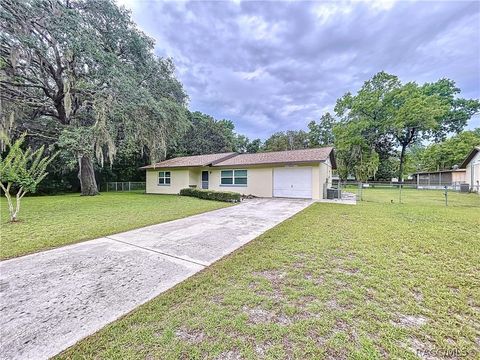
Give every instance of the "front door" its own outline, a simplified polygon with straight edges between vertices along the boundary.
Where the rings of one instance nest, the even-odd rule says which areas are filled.
[[[202,171],[202,189],[208,189],[209,176],[209,172],[207,171]]]

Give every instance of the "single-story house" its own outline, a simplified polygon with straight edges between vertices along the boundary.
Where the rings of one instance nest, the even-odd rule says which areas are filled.
[[[465,170],[465,178],[466,182],[470,185],[470,190],[480,193],[480,146],[476,146],[470,153],[463,162],[460,166],[460,168]]]
[[[458,190],[460,189],[460,185],[465,183],[466,175],[465,169],[452,169],[448,170],[434,171],[419,172],[411,174],[413,181],[416,185],[418,189],[443,189],[445,185],[450,188]]]
[[[181,189],[191,187],[221,191],[232,191],[247,195],[251,195],[259,197],[283,197],[321,199],[326,198],[326,188],[331,186],[332,174],[332,169],[336,169],[335,155],[332,147],[257,153],[225,153],[179,157],[166,160],[158,163],[143,167],[146,171],[146,192],[158,194],[178,194]]]

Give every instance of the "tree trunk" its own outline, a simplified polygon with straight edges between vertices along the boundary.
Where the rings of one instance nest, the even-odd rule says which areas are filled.
[[[95,177],[94,171],[93,164],[90,158],[85,155],[81,155],[78,160],[79,162],[79,170],[78,177],[80,181],[81,191],[81,196],[91,196],[98,195],[99,193],[96,182]]]
[[[400,178],[398,179],[400,183],[403,183],[404,162],[404,161],[406,149],[406,145],[402,145],[400,157],[400,163],[398,177]]]
[[[14,222],[18,221],[18,216],[20,209],[20,204],[21,200],[26,193],[23,189],[24,188],[20,188],[16,195],[15,207],[10,193],[10,190],[12,183],[8,183],[6,189],[2,183],[0,183],[0,187],[4,192],[7,199],[8,206],[10,218],[10,222]]]

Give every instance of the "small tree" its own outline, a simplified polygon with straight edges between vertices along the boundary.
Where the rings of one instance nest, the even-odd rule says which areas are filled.
[[[11,222],[17,221],[20,208],[21,200],[26,193],[34,193],[38,185],[47,175],[46,168],[56,155],[49,157],[44,155],[44,146],[33,152],[29,147],[26,151],[22,149],[22,145],[25,139],[25,134],[12,144],[8,141],[5,141],[7,146],[7,153],[5,157],[0,157],[0,187],[4,192],[7,199]],[[15,200],[14,202],[10,191],[16,189]]]

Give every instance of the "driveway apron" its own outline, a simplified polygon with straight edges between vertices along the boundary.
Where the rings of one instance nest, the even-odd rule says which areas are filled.
[[[54,355],[179,283],[252,240],[264,232],[310,205],[313,201],[286,199],[253,199],[234,206],[76,244],[0,262],[0,358],[5,359],[45,359]]]

